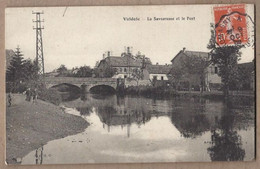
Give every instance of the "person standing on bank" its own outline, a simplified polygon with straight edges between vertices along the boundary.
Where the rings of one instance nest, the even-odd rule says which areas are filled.
[[[38,93],[36,88],[35,88],[32,94],[33,98],[33,103],[35,103],[36,105],[37,101]]]
[[[32,95],[30,88],[27,89],[25,95],[26,93],[26,101],[29,101],[30,103],[31,99],[31,93]]]
[[[9,92],[8,95],[8,107],[10,107],[12,103],[12,99],[11,92]]]

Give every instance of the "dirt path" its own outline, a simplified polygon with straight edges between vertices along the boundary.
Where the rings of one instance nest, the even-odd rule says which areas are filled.
[[[21,162],[20,159],[33,150],[47,143],[48,141],[64,137],[70,135],[76,134],[83,131],[89,125],[83,118],[76,116],[64,113],[60,107],[54,105],[40,100],[35,104],[25,101],[25,96],[20,94],[12,95],[12,107],[7,107],[6,118],[6,160],[8,164],[16,164]]]

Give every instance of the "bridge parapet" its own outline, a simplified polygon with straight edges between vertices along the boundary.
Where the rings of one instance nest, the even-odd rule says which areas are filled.
[[[45,82],[48,82],[46,83],[51,82],[84,82],[82,83],[86,82],[84,83],[89,82],[117,82],[117,79],[113,78],[86,78],[70,77],[46,77],[45,80]]]
[[[74,85],[80,87],[84,84],[85,85],[87,86],[86,89],[88,92],[92,87],[100,85],[106,85],[114,88],[115,90],[117,87],[117,79],[113,78],[86,78],[68,77],[47,77],[46,76],[45,81],[47,88],[48,88],[61,84],[69,84]]]

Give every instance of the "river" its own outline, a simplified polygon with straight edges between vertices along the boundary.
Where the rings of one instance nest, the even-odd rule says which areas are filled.
[[[126,96],[122,97],[115,95],[104,96],[92,94],[88,94],[83,97],[74,100],[61,103],[66,107],[65,112],[81,116],[91,124],[84,132],[49,142],[45,145],[31,152],[22,159],[22,164],[61,164],[90,163],[159,162],[206,161],[227,161],[238,160],[249,161],[255,158],[255,114],[254,99],[233,99],[225,102],[220,99],[184,98],[159,99],[136,96]]]

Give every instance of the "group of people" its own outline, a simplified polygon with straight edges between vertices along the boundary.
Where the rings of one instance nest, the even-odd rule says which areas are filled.
[[[28,101],[30,102],[32,99],[34,104],[35,102],[36,104],[38,96],[38,92],[36,88],[33,90],[32,90],[29,88],[28,88],[25,93],[26,95],[26,101]]]

